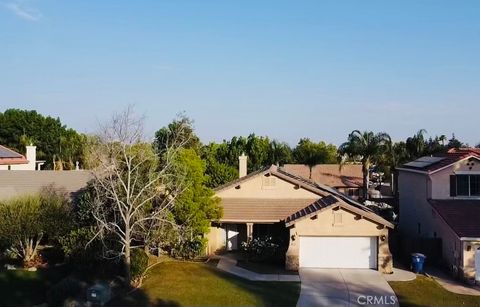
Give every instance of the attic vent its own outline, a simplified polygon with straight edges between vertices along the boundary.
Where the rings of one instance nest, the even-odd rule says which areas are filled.
[[[333,214],[334,220],[334,224],[335,226],[339,226],[343,224],[343,215],[341,211],[334,212],[334,216]]]
[[[235,186],[235,190],[236,188],[237,190],[241,188],[241,187],[242,186],[239,185]]]
[[[268,176],[270,177],[264,177],[263,180],[263,188],[266,189],[271,189],[275,187],[276,185],[276,178],[272,176]]]

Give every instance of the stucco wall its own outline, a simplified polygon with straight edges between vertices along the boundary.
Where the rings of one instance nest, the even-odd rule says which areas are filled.
[[[343,209],[336,211],[331,208],[319,213],[315,219],[307,218],[300,219],[296,222],[294,227],[290,228],[290,243],[287,253],[286,268],[292,270],[297,270],[299,265],[299,255],[300,243],[299,236],[373,236],[378,237],[378,269],[383,272],[390,273],[392,269],[393,265],[392,257],[388,245],[388,228],[379,229],[377,223],[364,219],[356,219],[357,215]],[[341,212],[341,216],[342,223],[335,223],[334,215]]]
[[[398,230],[404,235],[415,237],[433,237],[432,216],[432,209],[427,200],[429,197],[429,182],[428,177],[424,174],[401,171],[400,170],[398,178],[399,204],[399,225]],[[420,233],[418,230],[420,223]]]
[[[240,189],[236,189],[235,186],[230,187],[224,190],[218,191],[215,195],[221,198],[258,198],[281,199],[291,198],[292,199],[299,199],[306,198],[310,199],[319,197],[318,195],[304,189],[303,188],[295,189],[295,185],[292,184],[272,175],[272,176],[267,177],[261,174],[240,183]],[[274,178],[275,184],[274,186],[267,186],[266,182],[272,178]]]
[[[475,266],[475,253],[479,248],[480,250],[480,241],[466,241],[464,242],[463,243],[463,273],[465,278],[468,279],[474,279],[477,272],[476,273]],[[470,246],[470,250],[468,250],[469,245]],[[480,274],[480,272],[477,273]]]
[[[431,195],[431,199],[451,199],[450,192],[450,175],[454,175],[456,171],[457,172],[463,171],[468,172],[480,172],[480,163],[475,163],[471,170],[470,167],[472,166],[467,166],[468,159],[456,163],[447,168],[442,170],[435,173],[430,176],[432,182]]]
[[[224,227],[222,227],[218,225],[212,225],[209,230],[208,235],[207,233],[206,237],[208,241],[207,243],[206,254],[210,255],[218,253],[225,251],[226,247],[226,233]]]

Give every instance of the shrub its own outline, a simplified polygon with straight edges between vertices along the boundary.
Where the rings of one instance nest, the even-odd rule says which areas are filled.
[[[93,242],[89,243],[93,236],[92,230],[88,227],[85,227],[72,230],[66,235],[58,238],[68,262],[78,271],[90,272],[96,270],[97,267],[102,265],[102,256],[101,243],[95,239]]]
[[[48,187],[41,193],[33,195],[20,197],[8,200],[0,204],[0,241],[5,242],[8,246],[9,250],[26,263],[33,260],[37,257],[38,249],[41,242],[46,238],[50,240],[55,239],[66,232],[70,226],[70,204],[65,194]]]
[[[205,243],[205,239],[198,237],[187,240],[183,240],[175,244],[173,249],[171,251],[172,256],[177,258],[186,259],[193,259],[200,255],[204,249]]]
[[[280,244],[276,243],[272,237],[268,236],[258,237],[253,239],[246,242],[242,242],[242,248],[246,255],[247,261],[262,262],[272,260],[276,255],[280,247]]]
[[[132,280],[135,279],[140,278],[148,267],[148,264],[149,258],[146,252],[142,249],[138,248],[135,248],[131,250],[131,274]]]

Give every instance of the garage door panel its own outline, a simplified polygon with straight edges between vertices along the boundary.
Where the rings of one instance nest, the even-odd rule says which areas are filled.
[[[377,264],[377,237],[316,237],[300,236],[300,257],[299,261],[300,267],[325,268],[376,268]]]

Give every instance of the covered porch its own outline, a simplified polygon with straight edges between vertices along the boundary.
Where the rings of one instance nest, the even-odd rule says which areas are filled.
[[[209,241],[207,253],[211,254],[242,250],[242,242],[247,242],[255,238],[269,236],[284,241],[288,244],[288,231],[283,222],[271,221],[259,221],[255,222],[252,221],[248,222],[230,222],[212,223],[212,224],[208,238]]]

